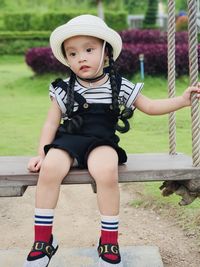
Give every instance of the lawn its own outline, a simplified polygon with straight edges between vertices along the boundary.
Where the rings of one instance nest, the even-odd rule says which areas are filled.
[[[48,84],[58,76],[54,74],[41,76],[35,76],[25,63],[23,57],[19,56],[2,56],[0,59],[0,71],[1,75],[0,86],[0,111],[1,115],[0,120],[1,125],[0,138],[0,155],[32,155],[36,153],[37,145],[39,134],[49,106],[50,102],[48,95]],[[131,126],[132,130],[125,134],[120,135],[121,140],[121,144],[129,153],[158,152],[168,152],[168,115],[160,116],[148,116],[136,110],[134,117],[131,121]],[[190,109],[186,108],[177,112],[177,150],[191,155],[191,140]],[[165,77],[145,77],[145,85],[142,93],[153,98],[160,98],[167,97],[167,82]],[[181,94],[188,84],[188,77],[183,77],[177,80],[177,94]],[[140,81],[140,76],[136,74],[131,81],[135,82]]]
[[[35,76],[25,63],[23,57],[19,56],[2,56],[0,59],[0,72],[1,76],[0,83],[0,123],[1,127],[0,136],[0,156],[11,155],[35,155],[37,150],[37,146],[41,128],[43,124],[50,102],[48,95],[48,84],[58,76],[54,75]],[[121,141],[121,145],[130,153],[161,152],[168,152],[168,116],[148,116],[136,110],[134,117],[131,121],[132,130],[125,134],[120,135]],[[200,223],[199,208],[199,201],[196,201],[191,205],[186,208],[181,208],[177,206],[179,198],[175,196],[168,198],[163,198],[160,194],[159,187],[161,183],[145,183],[138,198],[133,200],[132,205],[155,208],[168,214],[170,210],[173,211],[173,217],[177,217],[178,223],[185,229],[190,229],[194,228],[198,231]],[[188,107],[177,112],[177,151],[191,155],[191,133],[190,110]],[[142,93],[153,98],[160,98],[167,97],[167,82],[165,77],[145,77],[145,85]],[[178,95],[182,93],[189,83],[188,77],[181,77],[176,82]],[[132,77],[132,82],[139,82],[141,77],[137,74]]]

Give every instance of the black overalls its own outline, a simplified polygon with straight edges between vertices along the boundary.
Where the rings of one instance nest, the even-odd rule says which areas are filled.
[[[74,158],[77,160],[79,168],[87,168],[87,160],[90,152],[95,148],[99,146],[106,145],[113,147],[116,151],[118,155],[118,163],[121,164],[127,161],[126,153],[123,149],[118,146],[119,138],[115,133],[115,127],[118,120],[118,114],[112,110],[112,104],[97,104],[95,103],[91,104],[87,103],[85,98],[81,95],[74,91],[74,95],[75,101],[79,104],[78,111],[73,112],[73,116],[80,115],[83,119],[83,124],[79,132],[71,134],[67,132],[65,126],[65,122],[59,127],[54,140],[51,144],[47,144],[44,148],[46,154],[50,148],[57,148],[62,149],[68,152],[72,158]]]

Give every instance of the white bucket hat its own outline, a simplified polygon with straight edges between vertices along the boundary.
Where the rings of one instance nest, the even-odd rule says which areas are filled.
[[[82,35],[91,36],[104,40],[112,46],[113,50],[113,59],[116,60],[120,53],[122,48],[122,41],[120,35],[115,31],[107,26],[105,22],[97,16],[89,15],[81,15],[74,18],[69,21],[65,24],[58,27],[53,31],[50,37],[50,45],[54,55],[63,65],[69,66],[63,54],[62,49],[62,43],[67,39],[78,35]]]

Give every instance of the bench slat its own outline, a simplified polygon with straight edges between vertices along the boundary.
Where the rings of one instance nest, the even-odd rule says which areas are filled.
[[[153,181],[176,180],[200,179],[200,167],[193,167],[191,157],[181,154],[173,155],[163,154],[129,154],[127,163],[123,165],[119,166],[119,182],[136,182]],[[27,169],[27,164],[30,158],[31,157],[17,156],[8,156],[4,157],[0,157],[0,196],[15,196],[22,195],[26,189],[26,187],[36,185],[38,176],[38,173],[30,173]],[[72,169],[65,179],[63,180],[63,184],[90,184],[94,183],[93,180],[87,170],[81,170],[73,167]]]

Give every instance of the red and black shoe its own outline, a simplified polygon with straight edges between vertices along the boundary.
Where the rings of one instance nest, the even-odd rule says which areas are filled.
[[[122,260],[121,262],[121,257],[118,244],[114,245],[115,244],[101,244],[101,238],[99,241],[99,245],[97,249],[99,256],[99,267],[115,267],[113,266],[119,267],[123,267]],[[114,260],[109,259],[106,255],[109,255],[107,254],[116,256],[116,259]]]
[[[49,243],[44,242],[42,241],[38,241],[34,242],[32,249],[29,254],[23,266],[24,267],[47,267],[52,257],[56,252],[58,248],[58,246],[57,242],[53,236],[54,235],[52,235]],[[32,254],[34,252],[40,252],[40,254],[36,256],[31,256],[31,252]]]

